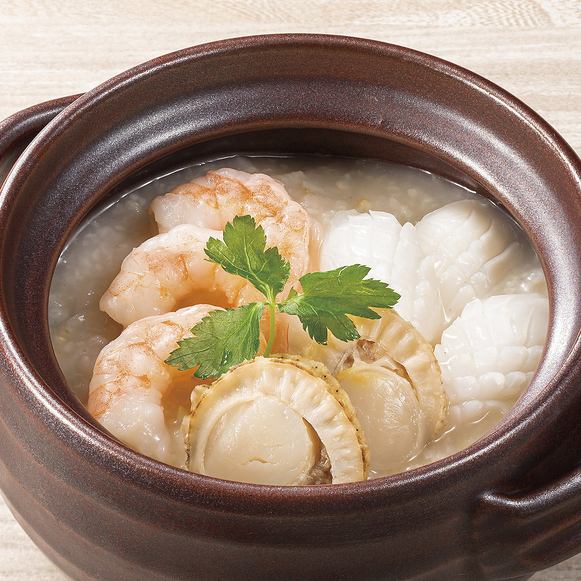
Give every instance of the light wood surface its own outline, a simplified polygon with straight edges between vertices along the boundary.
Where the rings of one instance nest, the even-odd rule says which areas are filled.
[[[359,0],[324,1],[318,0],[217,0],[190,2],[183,0],[136,0],[92,2],[88,0],[0,0],[0,119],[24,107],[52,98],[81,92],[132,66],[161,54],[203,42],[242,35],[283,32],[316,32],[362,36],[412,47],[444,58],[478,72],[516,95],[546,118],[565,138],[577,152],[581,152],[581,0],[401,0],[397,1]],[[0,498],[0,579],[23,581],[27,580],[54,581],[66,578],[43,555],[24,534]],[[581,560],[580,556],[534,576],[536,581],[581,580]]]

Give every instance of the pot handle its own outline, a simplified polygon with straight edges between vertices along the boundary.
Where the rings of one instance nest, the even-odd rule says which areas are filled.
[[[565,475],[547,483],[546,471],[550,472],[559,462],[551,459],[549,467],[544,463],[528,476],[527,492],[511,493],[489,492],[482,496],[476,511],[476,552],[485,578],[510,578],[529,575],[565,560],[581,552],[581,461],[579,457],[579,444],[581,440],[581,429],[577,429],[566,439],[565,446],[577,456]],[[531,485],[530,481],[537,481],[542,478],[545,482],[539,486]]]
[[[73,95],[41,103],[20,111],[0,122],[0,161],[8,155],[18,155],[46,125],[64,109],[81,95]]]

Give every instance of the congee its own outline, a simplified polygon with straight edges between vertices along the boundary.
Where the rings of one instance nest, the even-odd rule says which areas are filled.
[[[176,467],[219,478],[262,484],[297,485],[352,482],[406,471],[460,451],[491,431],[526,389],[540,360],[547,330],[548,304],[544,275],[530,242],[510,217],[490,201],[444,179],[417,169],[370,160],[237,156],[188,166],[124,193],[93,213],[70,239],[57,265],[49,299],[49,322],[56,357],[70,388],[107,431],[135,451]]]

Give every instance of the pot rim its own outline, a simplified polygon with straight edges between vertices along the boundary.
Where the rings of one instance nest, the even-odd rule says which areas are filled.
[[[473,470],[493,454],[500,454],[510,443],[512,436],[530,431],[535,419],[561,394],[557,385],[574,361],[581,356],[581,330],[559,373],[555,374],[533,403],[519,401],[493,430],[464,450],[435,462],[407,472],[356,483],[294,487],[263,485],[226,481],[189,472],[163,464],[137,453],[105,434],[58,398],[29,364],[7,320],[6,314],[0,311],[0,345],[18,371],[29,392],[57,422],[98,456],[110,459],[109,470],[117,472],[174,497],[187,498],[186,490],[194,493],[192,498],[206,492],[228,506],[235,506],[241,498],[250,499],[255,510],[264,502],[275,500],[290,508],[296,502],[311,501],[318,506],[341,502],[344,508],[357,499],[359,506],[386,492],[397,493],[422,485],[431,488],[467,470]],[[581,187],[581,162],[572,149],[548,123],[521,101],[493,83],[468,70],[431,55],[396,45],[360,38],[335,35],[303,34],[275,34],[233,38],[182,49],[143,63],[108,80],[77,99],[42,130],[17,161],[0,192],[0,206],[16,192],[26,173],[27,167],[51,145],[51,141],[88,109],[123,88],[182,62],[227,52],[270,47],[277,45],[343,47],[366,50],[412,62],[462,82],[494,99],[534,130],[549,146]],[[75,445],[69,437],[67,446]]]

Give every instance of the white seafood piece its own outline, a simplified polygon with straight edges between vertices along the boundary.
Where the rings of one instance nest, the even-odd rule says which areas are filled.
[[[443,334],[440,345],[436,346],[435,353],[441,368],[445,388],[450,404],[450,418],[453,425],[477,421],[482,418],[491,410],[498,410],[503,413],[509,409],[528,386],[540,360],[544,346],[548,322],[548,299],[537,294],[495,295],[484,300],[474,299],[464,309],[462,313]]]
[[[426,440],[434,438],[443,428],[447,407],[447,402],[442,383],[440,371],[431,346],[414,327],[392,309],[378,310],[381,318],[375,320],[352,317],[361,339],[351,342],[342,342],[329,333],[328,345],[321,345],[311,339],[293,316],[287,322],[286,351],[322,362],[337,376],[341,371],[355,362],[360,361],[380,366],[395,372],[408,380],[415,392],[424,420]]]
[[[119,337],[103,348],[96,361],[89,389],[88,410],[105,428],[121,441],[138,452],[169,464],[183,465],[185,458],[185,448],[180,431],[181,418],[179,414],[180,390],[185,392],[185,403],[195,383],[191,371],[182,372],[164,362],[177,346],[177,342],[191,335],[191,328],[216,307],[208,305],[197,305],[171,313],[141,319],[128,326]]]
[[[524,246],[520,240],[516,229],[511,222],[489,203],[475,200],[464,200],[449,204],[425,216],[416,226],[419,241],[423,251],[436,259],[435,267],[440,286],[440,292],[448,321],[455,319],[470,300],[490,296],[509,274],[524,261]]]
[[[429,342],[434,343],[438,340],[444,327],[444,313],[434,266],[435,258],[426,256],[420,247],[414,228],[409,222],[402,226],[393,215],[383,212],[371,211],[367,213],[359,213],[355,211],[336,212],[327,224],[320,248],[320,270],[328,270],[355,263],[364,264],[371,268],[369,276],[386,282],[402,296],[394,309],[404,318],[410,322]]]
[[[407,462],[420,453],[426,442],[424,419],[417,397],[409,381],[387,368],[358,361],[351,366],[340,371],[336,376],[341,386],[350,398],[364,432],[370,451],[370,472],[374,475],[384,475],[391,474],[404,470]]]
[[[205,244],[210,236],[220,239],[223,233],[190,225],[181,225],[168,232],[152,237],[133,250],[123,261],[120,271],[102,297],[99,306],[113,319],[125,326],[145,317],[171,312],[185,304],[211,303],[222,306],[235,306],[239,301],[241,292],[245,289],[250,297],[253,288],[241,278],[226,273],[215,264],[208,261],[204,251]]]
[[[166,232],[181,224],[191,224],[201,227],[222,231],[227,223],[237,216],[250,215],[264,229],[268,247],[277,247],[281,255],[290,262],[291,270],[288,289],[307,271],[309,261],[310,217],[300,204],[291,199],[282,183],[264,174],[252,174],[228,168],[224,169],[213,171],[177,187],[165,195],[157,197],[152,203],[151,208],[161,233]]]
[[[367,478],[367,448],[351,404],[337,382],[320,363],[288,357],[258,358],[230,370],[210,386],[198,386],[192,394],[192,413],[184,427],[189,448],[188,466],[191,471],[225,479],[263,484],[292,485],[353,482]]]

